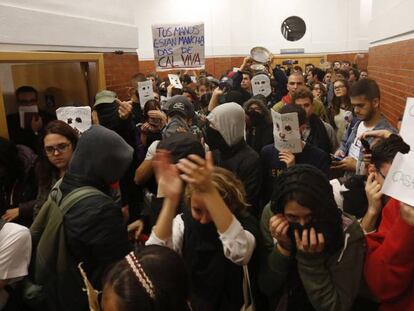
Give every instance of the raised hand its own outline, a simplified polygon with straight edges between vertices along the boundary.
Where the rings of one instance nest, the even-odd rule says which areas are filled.
[[[365,191],[367,196],[368,202],[368,210],[373,213],[378,214],[381,212],[382,207],[382,203],[381,198],[382,198],[381,187],[382,187],[380,183],[377,183],[379,182],[375,180],[375,173],[371,173],[368,177],[366,182]]]
[[[206,160],[196,155],[191,155],[186,159],[181,159],[177,165],[177,168],[182,172],[181,177],[182,179],[196,188],[198,192],[202,193],[214,191],[214,185],[212,184],[211,175],[214,167],[212,153],[208,152],[206,155]]]
[[[277,240],[278,244],[278,248],[281,253],[286,256],[290,256],[290,252],[292,248],[292,243],[295,241],[291,241],[287,233],[289,228],[289,224],[287,220],[283,214],[276,214],[270,218],[269,223],[269,230],[273,238]]]
[[[124,102],[119,100],[120,99],[115,99],[116,103],[119,105],[118,112],[120,118],[124,120],[128,119],[129,117],[132,113],[132,101],[128,101]]]
[[[163,150],[159,150],[156,154],[152,161],[152,163],[160,192],[162,192],[166,198],[173,200],[179,200],[181,195],[182,189],[182,181],[180,178],[176,165],[172,164],[169,152]]]
[[[283,150],[279,152],[279,160],[285,163],[287,167],[288,168],[293,167],[291,166],[295,165],[295,157],[293,153],[289,151],[285,150]]]

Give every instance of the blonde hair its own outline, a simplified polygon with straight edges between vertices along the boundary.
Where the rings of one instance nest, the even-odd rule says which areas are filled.
[[[232,213],[237,212],[242,212],[246,210],[249,206],[245,199],[246,195],[244,187],[240,180],[232,173],[225,169],[216,166],[213,170],[211,177],[213,185],[218,191],[223,200]],[[192,194],[197,191],[191,185],[187,185],[185,192],[185,200],[187,207],[191,207],[191,198]]]

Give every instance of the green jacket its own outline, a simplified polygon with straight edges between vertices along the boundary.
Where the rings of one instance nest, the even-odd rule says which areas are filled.
[[[344,229],[345,237],[344,248],[338,251],[335,255],[331,256],[324,253],[315,255],[298,252],[290,257],[283,256],[277,249],[268,228],[269,220],[273,215],[269,203],[263,210],[260,227],[263,238],[263,243],[259,245],[261,257],[261,268],[259,272],[259,284],[261,291],[265,293],[269,300],[270,310],[274,310],[283,292],[291,266],[296,264],[301,279],[309,300],[315,310],[326,311],[335,311],[350,310],[359,290],[361,281],[365,250],[365,238],[362,230],[357,220],[353,216],[344,215],[344,219],[351,223]]]

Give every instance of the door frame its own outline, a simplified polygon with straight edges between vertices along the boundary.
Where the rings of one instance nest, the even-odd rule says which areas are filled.
[[[58,52],[14,52],[10,51],[4,52],[0,51],[0,63],[37,63],[60,62],[92,62],[96,63],[96,78],[98,82],[98,90],[103,90],[106,88],[106,84],[104,70],[104,60],[103,53],[80,53]],[[3,98],[3,92],[0,84],[0,137],[9,138],[5,108]]]

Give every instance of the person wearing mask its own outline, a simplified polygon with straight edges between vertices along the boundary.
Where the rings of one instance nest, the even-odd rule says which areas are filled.
[[[263,179],[262,181],[261,206],[267,205],[272,195],[274,180],[287,169],[297,164],[308,164],[317,168],[327,175],[329,174],[329,169],[331,161],[329,155],[321,149],[311,144],[302,141],[302,152],[293,154],[290,150],[279,150],[272,144],[265,146],[260,153],[260,162],[262,171],[261,175]],[[297,113],[298,117],[299,129],[302,137],[307,126],[306,111],[300,105],[285,105],[280,112],[281,114],[290,113]],[[274,135],[278,135],[275,132]]]
[[[260,251],[262,258],[261,270],[259,274],[259,284],[261,289],[267,296],[269,300],[269,310],[309,311],[314,310],[326,311],[331,310],[350,310],[358,293],[362,277],[365,249],[364,236],[358,221],[353,217],[341,212],[336,205],[329,180],[321,171],[312,166],[306,165],[298,165],[289,169],[277,178],[274,187],[271,203],[266,206],[263,212],[260,227],[264,241]]]
[[[312,92],[306,87],[301,87],[294,92],[292,96],[292,103],[301,106],[305,110],[306,114],[307,122],[307,127],[303,133],[303,138],[306,143],[312,144],[320,149],[324,150],[327,154],[333,153],[337,150],[338,146],[338,142],[335,131],[331,125],[321,120],[314,112],[314,100]]]
[[[351,86],[350,93],[351,102],[357,121],[351,130],[347,131],[342,140],[339,149],[336,151],[335,156],[343,158],[343,160],[333,162],[333,168],[345,171],[352,175],[356,174],[363,175],[364,173],[363,150],[360,138],[365,131],[385,129],[395,133],[396,131],[389,123],[382,114],[380,108],[380,92],[378,84],[374,80],[368,79],[362,79]],[[371,143],[372,138],[368,138],[368,143]]]
[[[246,210],[247,204],[244,198],[245,193],[241,182],[230,172],[224,169],[214,167],[211,152],[204,159],[196,155],[191,155],[186,159],[181,159],[177,165],[172,165],[167,152],[159,151],[154,162],[159,186],[164,194],[164,203],[156,225],[146,245],[156,244],[170,247],[182,255],[188,272],[190,291],[189,300],[193,310],[240,310],[243,303],[242,285],[243,273],[242,266],[248,264],[256,244],[257,224],[255,220]],[[183,213],[176,216],[182,192],[182,181],[186,182]]]
[[[64,176],[67,169],[78,140],[78,136],[74,129],[62,121],[56,120],[51,122],[45,127],[41,144],[41,152],[35,166],[35,170],[38,182],[38,189],[36,199],[25,204],[21,204],[17,207],[8,209],[2,217],[6,222],[17,220],[29,226],[33,221],[43,204],[47,199],[50,191],[57,181]]]
[[[244,108],[246,115],[246,141],[248,145],[252,148],[258,153],[260,153],[261,149],[266,145],[273,143],[273,125],[270,112],[262,100],[253,98],[244,103]]]
[[[205,137],[206,142],[213,154],[214,161],[217,166],[225,168],[235,174],[242,182],[246,191],[246,200],[251,206],[250,211],[257,216],[259,215],[258,203],[261,183],[259,155],[246,143],[244,136],[245,134],[246,120],[245,113],[242,107],[236,103],[225,103],[213,109],[207,118],[210,124],[206,127]]]
[[[80,280],[80,274],[73,275],[79,263],[83,261],[83,266],[91,281],[92,286],[98,290],[102,290],[102,279],[104,271],[112,264],[126,256],[130,250],[127,228],[122,215],[121,204],[115,202],[111,195],[111,185],[120,180],[130,166],[133,159],[133,149],[116,133],[102,126],[94,125],[83,133],[79,139],[68,168],[58,188],[63,200],[72,193],[82,187],[88,186],[100,191],[90,196],[85,197],[68,206],[61,223],[62,229],[58,234],[63,235],[65,243],[59,243],[53,250],[40,248],[39,245],[46,245],[47,241],[56,237],[44,236],[44,228],[50,228],[49,222],[55,223],[57,219],[43,206],[31,227],[33,246],[36,251],[35,269],[37,282],[40,281],[45,291],[48,305],[54,310],[87,310],[88,303],[81,285],[73,281]],[[53,268],[61,272],[56,275],[49,275]],[[55,261],[63,254],[67,254],[63,261]]]
[[[16,100],[18,108],[35,107],[38,112],[36,113],[31,113],[30,120],[24,122],[24,127],[21,126],[19,112],[7,116],[7,123],[10,140],[14,142],[17,145],[24,145],[30,147],[36,154],[39,149],[39,135],[47,124],[51,121],[56,119],[56,117],[45,111],[39,108],[39,98],[38,91],[34,88],[30,86],[21,86],[15,91]]]

